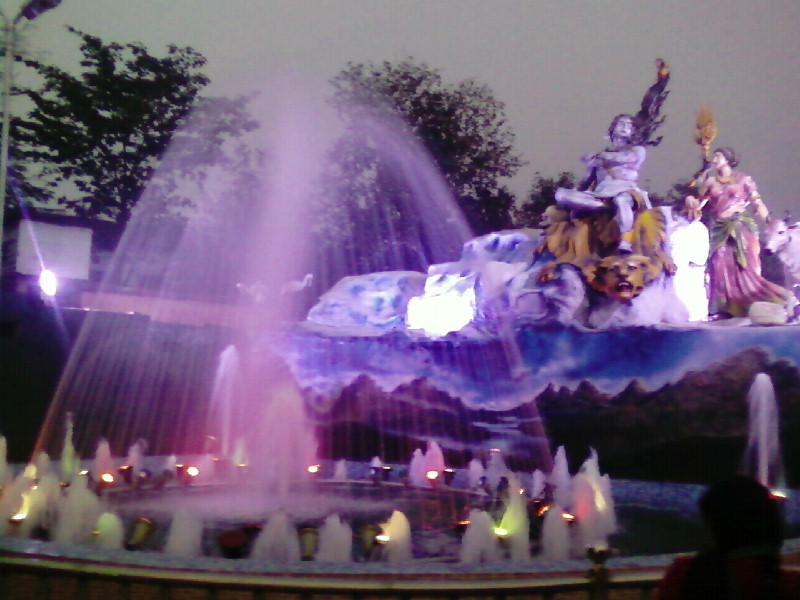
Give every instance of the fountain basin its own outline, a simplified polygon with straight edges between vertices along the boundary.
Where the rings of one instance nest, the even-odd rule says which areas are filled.
[[[132,561],[130,552],[116,551],[99,552],[87,547],[60,547],[51,543],[0,537],[0,589],[8,600],[35,598],[39,600],[81,600],[88,597],[101,597],[105,599],[173,597],[252,599],[256,594],[260,598],[302,598],[312,594],[343,598],[378,597],[429,598],[433,595],[451,598],[488,598],[523,594],[528,597],[546,597],[555,593],[587,593],[592,588],[586,577],[588,560],[571,560],[541,566],[491,563],[473,565],[352,563],[347,570],[329,571],[324,564],[299,563],[288,572],[284,566],[253,565],[249,560],[234,561],[204,557],[191,560],[141,553]],[[611,599],[630,597],[633,589],[643,596],[657,584],[674,555],[660,555],[655,557],[613,558],[606,563],[612,574],[607,597]],[[791,540],[784,545],[783,565],[800,568],[800,540]]]
[[[269,563],[248,558],[240,560],[223,559],[217,540],[220,533],[238,527],[263,524],[277,511],[285,511],[297,527],[319,526],[328,515],[336,513],[350,525],[357,539],[362,527],[384,522],[394,510],[405,511],[411,524],[415,560],[389,566],[368,557],[358,548],[354,548],[352,563],[297,563],[280,565],[280,572],[370,573],[374,572],[445,573],[454,569],[458,572],[486,566],[459,564],[457,558],[461,532],[455,523],[473,507],[479,506],[490,511],[491,499],[487,496],[455,488],[423,489],[388,483],[378,485],[363,481],[335,482],[331,481],[293,486],[289,497],[281,499],[252,488],[241,489],[234,485],[212,485],[160,490],[121,490],[107,496],[106,507],[120,515],[129,530],[138,518],[145,517],[156,523],[155,534],[140,550],[109,554],[115,561],[147,566],[164,566],[171,563],[186,568],[193,561],[161,551],[169,524],[177,511],[186,509],[204,522],[203,548],[205,556],[197,559],[210,560],[209,567],[224,571],[271,572]],[[610,540],[616,565],[645,567],[663,565],[667,553],[694,551],[702,536],[696,504],[704,485],[613,480],[612,491],[620,525],[619,530]],[[70,545],[4,536],[0,549],[8,550],[30,547],[38,552],[51,551],[58,555],[104,558],[109,551],[88,544]],[[783,503],[790,549],[800,542],[800,493],[792,490]],[[575,566],[585,561],[551,561],[535,558],[518,564],[506,560],[493,564],[496,570],[548,571],[564,568],[562,563]]]

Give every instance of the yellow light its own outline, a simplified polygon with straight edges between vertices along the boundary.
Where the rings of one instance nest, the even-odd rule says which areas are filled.
[[[541,516],[545,514],[546,512],[550,510],[551,506],[552,505],[544,505],[540,506],[537,512],[537,516]]]
[[[379,534],[375,536],[376,541],[380,543],[386,543],[390,541],[390,536],[384,533],[383,534]]]
[[[524,488],[519,488],[518,492],[520,496],[524,494]]]
[[[319,464],[316,464],[308,466],[307,471],[312,474],[318,473],[320,469],[320,465]]]
[[[111,473],[105,472],[106,473],[102,473],[100,477],[101,481],[105,483],[110,484],[114,482],[114,477]]]
[[[771,496],[775,499],[786,499],[787,497],[786,493],[784,491],[775,489],[777,490],[770,490],[770,496]]]
[[[494,530],[495,535],[499,537],[504,537],[508,535],[508,530],[504,528],[500,527],[495,527]]]
[[[563,512],[562,514],[562,518],[567,521],[574,521],[576,517],[572,514],[567,512]]]
[[[594,495],[594,503],[597,510],[602,513],[607,511],[607,504],[602,491],[599,486],[593,485]]]
[[[438,478],[439,476],[439,472],[435,470],[430,470],[426,472],[426,478],[430,480],[434,480]]]
[[[199,475],[199,469],[195,466],[190,466],[185,469],[186,474],[191,477],[195,477]]]
[[[22,501],[21,505],[16,514],[11,517],[10,520],[13,523],[17,523],[25,519],[29,513],[31,502],[31,491],[21,493]]]

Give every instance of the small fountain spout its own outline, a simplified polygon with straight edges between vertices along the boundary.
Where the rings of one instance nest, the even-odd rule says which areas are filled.
[[[561,506],[554,504],[550,508],[545,515],[542,527],[541,550],[541,558],[548,560],[563,560],[569,558],[570,552],[570,537],[569,526],[567,522],[563,517],[563,510]]]
[[[64,441],[61,456],[61,473],[64,481],[71,481],[74,476],[80,471],[80,460],[77,456],[73,441],[73,434],[74,426],[72,413],[67,413],[66,418],[66,427]]]
[[[785,482],[780,448],[778,408],[772,381],[766,373],[758,373],[755,378],[748,393],[747,400],[749,408],[748,429],[748,440],[742,466],[743,473],[752,476],[762,484],[774,492],[785,491]]]
[[[387,522],[380,525],[385,539],[380,540],[385,546],[384,559],[388,562],[393,563],[410,561],[412,558],[410,525],[407,518],[402,512],[395,510],[392,514]]]
[[[342,522],[338,515],[332,515],[327,517],[319,533],[319,545],[316,557],[316,561],[331,562],[352,562],[352,547],[353,533],[351,527],[346,523]]]
[[[470,564],[484,562],[493,562],[500,559],[500,549],[491,518],[486,512],[478,509],[473,509],[469,515],[469,523],[464,534],[459,554],[460,563]]]
[[[510,493],[505,512],[500,522],[500,529],[505,532],[505,536],[508,543],[509,557],[513,562],[529,561],[530,554],[529,521],[525,499],[518,491],[519,485],[515,477],[511,476],[510,481]]]

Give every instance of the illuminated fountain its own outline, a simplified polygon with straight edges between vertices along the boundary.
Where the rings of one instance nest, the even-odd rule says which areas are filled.
[[[371,122],[367,128],[400,193],[404,214],[416,216],[397,239],[385,239],[390,220],[379,204],[360,222],[377,224],[358,232],[362,246],[336,254],[336,246],[314,245],[309,228],[316,159],[302,139],[313,139],[313,121],[301,119],[283,121],[267,176],[255,192],[224,168],[211,171],[185,223],[163,217],[155,190],[145,195],[123,239],[102,292],[86,299],[89,308],[36,448],[62,458],[64,474],[75,472],[72,450],[87,459],[100,446],[93,478],[116,471],[122,455],[135,476],[115,488],[128,492],[164,491],[164,502],[137,501],[131,512],[166,511],[158,528],[172,521],[166,548],[174,554],[197,555],[199,520],[217,522],[256,558],[276,562],[297,562],[312,538],[323,560],[408,561],[414,529],[465,526],[463,544],[449,555],[466,563],[530,559],[529,531],[536,519],[543,520],[542,555],[554,561],[578,554],[575,543],[603,547],[614,528],[607,480],[601,477],[595,456],[573,480],[562,448],[554,462],[534,398],[557,385],[574,387],[595,374],[617,394],[635,377],[651,388],[666,384],[686,364],[701,368],[674,330],[645,331],[649,344],[614,331],[587,332],[563,322],[576,308],[574,293],[584,292],[579,276],[562,265],[550,273],[533,256],[539,234],[524,230],[493,233],[473,239],[425,153],[391,127]],[[86,479],[76,476],[65,499],[76,517],[55,528],[55,539],[80,543],[99,515]],[[535,495],[555,505],[531,518],[528,498],[517,494],[516,475],[535,472]],[[174,510],[205,495],[211,505],[192,505],[193,515]],[[463,482],[447,482],[446,464],[461,471]],[[575,508],[581,530],[569,524],[564,510]],[[376,526],[384,521],[388,534],[381,551]],[[192,494],[206,484],[220,494]],[[136,532],[149,530],[137,519]]]
[[[87,312],[38,441],[35,457],[61,456],[63,477],[72,482],[65,501],[74,517],[58,525],[54,537],[77,542],[100,516],[95,502],[81,501],[86,492],[123,497],[116,509],[131,517],[131,510],[161,512],[159,527],[170,532],[162,546],[172,554],[197,555],[197,523],[235,519],[265,524],[251,545],[255,555],[291,557],[293,549],[274,549],[271,539],[286,539],[282,513],[294,524],[311,521],[316,528],[336,512],[352,531],[389,517],[384,554],[391,563],[411,558],[410,531],[432,517],[413,506],[422,487],[431,498],[448,495],[456,470],[476,456],[488,456],[486,476],[491,492],[508,472],[498,447],[523,471],[550,470],[549,448],[534,406],[530,405],[527,381],[512,381],[514,340],[497,340],[487,314],[478,379],[469,385],[485,398],[465,404],[434,382],[435,374],[476,371],[471,349],[439,337],[462,327],[452,326],[432,335],[408,329],[405,307],[437,272],[457,280],[455,262],[464,250],[473,283],[482,268],[486,285],[483,301],[500,302],[503,275],[494,275],[491,294],[487,284],[501,263],[492,259],[512,257],[518,273],[533,241],[528,234],[513,233],[475,243],[446,185],[423,149],[395,123],[370,119],[362,127],[396,193],[393,207],[374,202],[360,219],[375,226],[358,232],[360,246],[329,244],[309,233],[322,150],[308,150],[317,126],[295,105],[271,130],[269,165],[243,173],[221,165],[210,169],[194,194],[194,209],[164,216],[164,201],[155,184],[142,197],[99,292],[83,297]],[[368,486],[360,507],[338,500],[318,501],[328,479],[345,490]],[[462,519],[473,499],[461,491],[445,501],[436,527]],[[126,510],[125,495],[160,490],[167,499],[158,506],[152,497]],[[176,493],[222,485],[221,493],[178,501]],[[330,369],[362,358],[373,364],[345,374]],[[436,306],[415,311],[419,319],[436,320]],[[325,541],[325,556],[343,555],[338,544]],[[372,456],[378,463],[370,480],[363,471]],[[333,363],[319,344],[340,348]],[[409,464],[414,448],[427,449],[413,467]],[[325,524],[326,540],[336,539],[335,523]],[[398,209],[403,219],[400,230],[390,233]],[[436,352],[438,365],[426,364],[424,353]],[[469,414],[490,407],[478,423]],[[369,346],[351,349],[352,335]],[[430,283],[432,296],[442,296],[442,287]],[[402,332],[403,339],[392,344],[392,332]],[[480,488],[481,502],[493,500]]]

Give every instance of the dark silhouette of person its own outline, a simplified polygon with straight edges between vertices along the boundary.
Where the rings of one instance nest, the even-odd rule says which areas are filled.
[[[782,570],[780,566],[780,552],[783,541],[783,519],[780,506],[768,489],[750,477],[740,476],[711,485],[699,501],[700,512],[709,534],[709,547],[692,556],[677,558],[668,569],[658,587],[655,596],[656,600],[776,600],[800,598],[800,571]]]

